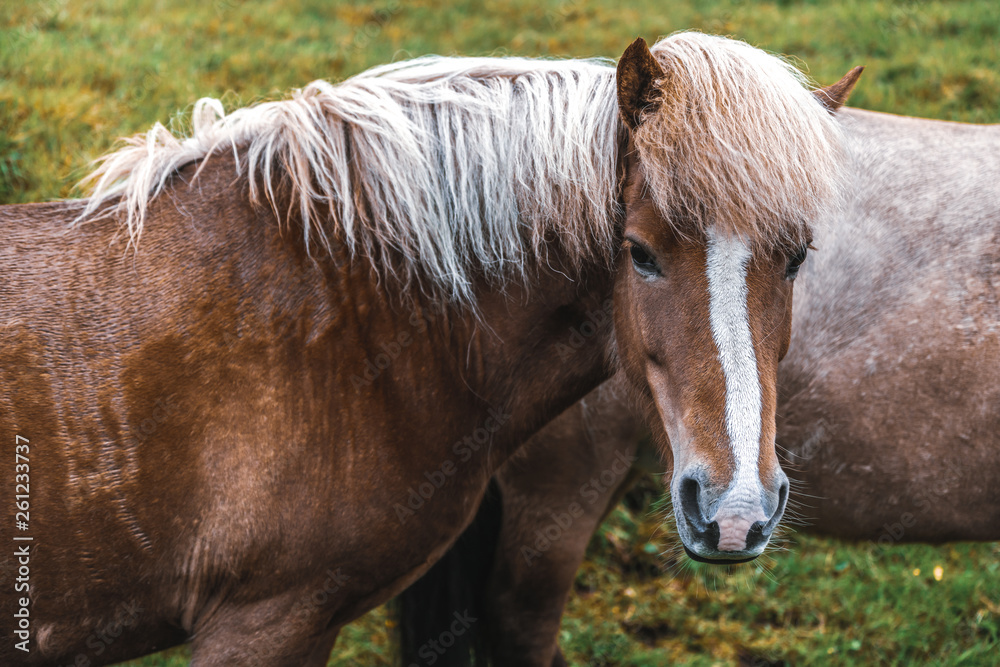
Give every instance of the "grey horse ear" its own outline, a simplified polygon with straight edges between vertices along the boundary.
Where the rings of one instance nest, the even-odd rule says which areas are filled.
[[[812,91],[817,98],[831,113],[836,111],[845,104],[849,96],[864,70],[864,66],[857,66],[852,69],[838,82],[830,86]]]
[[[665,71],[652,54],[645,40],[639,37],[624,52],[618,63],[616,77],[618,102],[621,118],[632,131],[640,124],[644,113],[654,109],[658,105],[659,95],[656,86],[656,82],[665,78]]]

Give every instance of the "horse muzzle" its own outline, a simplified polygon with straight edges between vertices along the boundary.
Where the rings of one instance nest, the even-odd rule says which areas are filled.
[[[750,561],[761,554],[783,515],[788,495],[788,480],[780,470],[772,483],[773,491],[765,490],[760,483],[750,484],[735,481],[719,493],[706,483],[704,471],[698,470],[682,476],[673,493],[678,532],[689,557],[696,561],[717,564],[732,564]]]

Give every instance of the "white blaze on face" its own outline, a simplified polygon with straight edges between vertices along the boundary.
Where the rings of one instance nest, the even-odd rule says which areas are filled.
[[[762,396],[756,357],[749,322],[748,304],[747,267],[751,252],[747,245],[737,237],[726,237],[710,231],[708,237],[707,259],[710,323],[725,379],[726,393],[725,409],[726,429],[731,444],[736,468],[729,492],[723,502],[727,511],[719,519],[729,520],[729,513],[734,512],[749,520],[749,514],[762,514],[758,466],[761,431]]]

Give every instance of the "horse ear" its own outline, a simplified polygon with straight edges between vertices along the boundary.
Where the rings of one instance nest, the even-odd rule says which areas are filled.
[[[849,96],[864,70],[864,66],[857,66],[851,70],[838,82],[830,86],[812,91],[818,100],[832,113],[836,111],[845,104]]]
[[[658,94],[654,83],[665,76],[664,70],[652,54],[644,39],[639,37],[624,52],[617,65],[617,93],[620,115],[628,127],[633,130],[641,123],[643,113],[654,108],[658,101]]]

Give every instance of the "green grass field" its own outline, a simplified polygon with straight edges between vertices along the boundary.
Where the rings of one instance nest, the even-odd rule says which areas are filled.
[[[1000,9],[995,0],[960,2],[724,2],[535,0],[442,3],[419,0],[344,3],[309,0],[246,2],[239,0],[143,0],[138,2],[46,0],[0,3],[0,205],[74,196],[73,184],[118,137],[146,129],[157,120],[182,129],[191,103],[203,96],[221,97],[228,108],[280,95],[317,78],[338,80],[376,64],[426,53],[617,57],[636,35],[652,39],[686,27],[731,35],[796,58],[816,81],[830,84],[857,63],[868,67],[851,101],[855,107],[975,123],[1000,121]],[[673,547],[671,532],[660,528],[652,505],[662,489],[649,479],[609,519],[593,540],[564,621],[560,640],[572,665],[886,664],[1000,665],[1000,544],[879,548],[795,534],[758,562],[726,571],[676,562],[658,554]],[[330,665],[391,665],[387,617],[377,609],[344,629]],[[182,648],[129,664],[156,666],[188,664]]]

